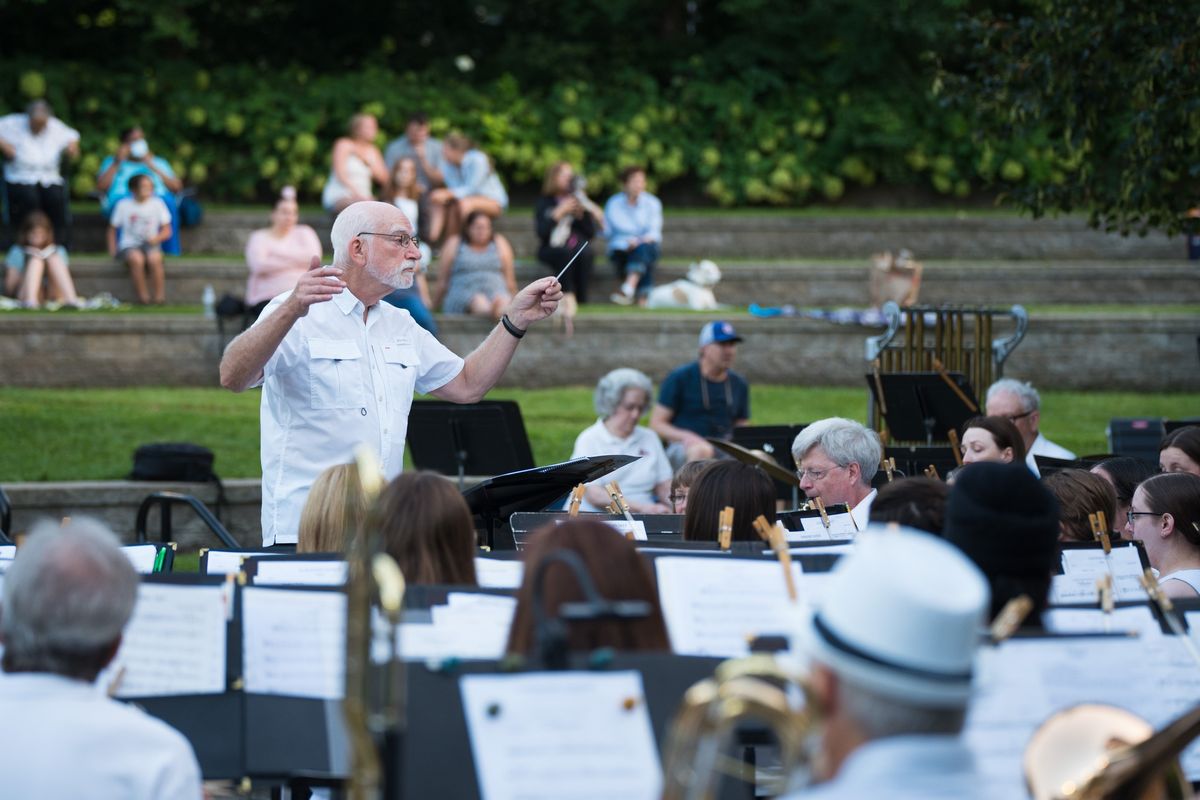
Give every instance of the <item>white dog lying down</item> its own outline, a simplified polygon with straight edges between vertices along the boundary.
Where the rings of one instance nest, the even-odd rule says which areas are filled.
[[[721,274],[717,265],[709,260],[703,260],[689,267],[686,279],[677,280],[667,284],[654,287],[648,295],[646,308],[687,308],[695,310],[717,310],[719,307],[712,289],[720,280]]]

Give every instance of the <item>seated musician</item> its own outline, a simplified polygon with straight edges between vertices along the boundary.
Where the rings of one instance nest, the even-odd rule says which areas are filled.
[[[359,480],[356,466],[352,464],[339,464],[326,469],[319,474],[310,490],[300,517],[297,553],[340,553],[346,550],[355,531],[360,529],[367,516],[368,502]]]
[[[915,476],[895,479],[881,487],[870,507],[869,520],[873,523],[894,523],[940,536],[943,528],[945,507],[950,485],[942,481],[923,476]]]
[[[1151,466],[1138,457],[1119,456],[1104,460],[1091,468],[1091,472],[1102,478],[1112,486],[1116,494],[1115,516],[1109,521],[1112,531],[1120,533],[1124,530],[1133,495],[1139,485],[1145,480],[1155,474]]]
[[[1014,424],[1004,417],[994,416],[977,416],[964,423],[961,433],[960,446],[962,461],[964,465],[982,462],[1019,463],[1025,461],[1025,446],[1020,432]]]
[[[541,562],[558,551],[570,551],[580,559],[600,597],[606,600],[631,600],[647,602],[650,614],[640,619],[604,619],[566,622],[565,645],[570,652],[589,652],[601,648],[611,648],[620,651],[671,651],[653,573],[632,542],[603,523],[591,520],[571,519],[559,525],[547,525],[531,536],[524,552],[525,569],[506,649],[512,654],[531,655],[539,650],[539,635],[535,604],[535,583]],[[587,600],[574,570],[560,562],[552,562],[545,569],[540,589],[542,610],[547,618],[557,618],[561,604]]]
[[[1095,473],[1079,469],[1061,469],[1045,477],[1041,483],[1057,498],[1060,511],[1060,540],[1093,542],[1095,538],[1089,516],[1101,511],[1109,528],[1116,513],[1116,497],[1112,485]]]
[[[1007,464],[983,462],[964,469],[950,490],[945,513],[944,538],[961,549],[982,571],[990,584],[991,594],[990,618],[994,618],[1008,601],[1025,593],[1033,602],[1033,608],[1025,623],[1026,628],[1041,627],[1041,615],[1047,605],[1052,575],[1058,568],[1060,557],[1058,504],[1054,497],[1021,462]]]
[[[772,526],[776,517],[776,494],[773,481],[761,467],[748,465],[731,459],[714,460],[700,473],[690,487],[682,532],[684,540],[717,542],[719,538],[719,514],[726,506],[734,509],[731,541],[761,541],[753,526],[753,521],[762,514]]]
[[[1153,476],[1142,483],[1135,492],[1127,517],[1125,536],[1143,541],[1151,565],[1159,574],[1159,580],[1164,593],[1174,598],[1194,598],[1200,595],[1200,477],[1186,473],[1167,473]]]
[[[847,504],[859,530],[865,528],[869,518],[870,506],[877,493],[870,485],[882,459],[882,448],[877,434],[859,423],[847,419],[834,417],[817,421],[805,427],[797,436],[792,445],[792,453],[798,468],[799,486],[810,500],[820,497],[825,506]]]
[[[824,783],[788,797],[816,800],[885,797],[891,800],[998,797],[978,772],[971,753],[961,737],[972,689],[972,671],[981,624],[988,606],[988,586],[981,572],[954,547],[927,534],[904,530],[861,536],[853,553],[843,558],[834,569],[813,613],[801,630],[797,648],[808,657],[813,700],[822,723],[814,770]]]
[[[0,798],[121,798],[131,800],[199,800],[202,796],[200,769],[190,744],[179,732],[136,708],[107,698],[94,681],[115,656],[137,598],[139,578],[111,532],[97,522],[77,518],[63,527],[47,522],[34,529],[5,575],[0,610],[0,641],[4,647],[0,684]]]
[[[463,496],[451,481],[431,470],[400,474],[384,488],[376,502],[384,550],[395,559],[409,585],[433,584],[477,585],[475,565],[476,537],[471,512]]]
[[[649,378],[636,369],[622,368],[609,372],[600,379],[594,393],[594,406],[600,419],[580,433],[575,442],[571,458],[606,455],[637,455],[637,460],[587,485],[580,511],[599,511],[609,504],[610,498],[604,486],[611,481],[617,482],[632,512],[661,514],[672,513],[668,500],[672,475],[671,467],[658,436],[649,429],[637,424],[651,403],[654,389]]]
[[[1011,379],[1002,379],[989,386],[986,395],[986,415],[1005,417],[1014,424],[1020,433],[1024,444],[1026,465],[1036,474],[1040,474],[1036,465],[1035,455],[1067,460],[1076,459],[1074,453],[1047,439],[1040,431],[1040,396],[1034,387],[1029,383]]]
[[[1160,444],[1159,465],[1162,472],[1186,472],[1200,477],[1200,426],[1191,425],[1177,429],[1166,435]]]

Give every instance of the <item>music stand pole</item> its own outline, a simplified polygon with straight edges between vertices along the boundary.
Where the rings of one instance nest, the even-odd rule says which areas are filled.
[[[464,438],[460,429],[458,417],[451,417],[449,423],[457,468],[458,486],[460,493],[465,491],[465,465],[469,454],[463,445]]]

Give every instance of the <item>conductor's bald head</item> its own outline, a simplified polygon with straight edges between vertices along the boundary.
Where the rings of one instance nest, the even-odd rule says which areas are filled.
[[[48,522],[34,528],[5,576],[0,604],[0,638],[4,643],[3,666],[4,672],[47,672],[91,682],[115,654],[123,628],[132,614],[137,594],[138,577],[114,535],[103,525],[93,520],[77,519],[63,526]]]

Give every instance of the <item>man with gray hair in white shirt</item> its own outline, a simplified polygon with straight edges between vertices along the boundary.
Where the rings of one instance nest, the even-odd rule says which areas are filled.
[[[77,518],[63,526],[48,522],[34,528],[4,576],[0,615],[0,642],[3,646],[0,708],[0,798],[122,798],[126,800],[199,800],[202,796],[200,771],[191,746],[178,731],[134,708],[110,699],[94,683],[97,676],[115,657],[137,598],[138,576],[112,533],[97,522]]]
[[[1040,396],[1032,384],[1012,379],[1002,379],[993,383],[988,389],[986,395],[986,415],[1006,418],[1012,422],[1021,434],[1026,448],[1026,464],[1036,475],[1040,475],[1034,456],[1041,456],[1059,459],[1076,459],[1074,453],[1047,439],[1040,431]]]
[[[40,210],[49,216],[54,227],[55,241],[65,247],[70,247],[67,210],[68,196],[60,168],[61,160],[64,154],[73,159],[78,158],[80,134],[53,115],[50,105],[45,100],[35,100],[28,105],[25,113],[15,113],[0,117],[0,156],[5,160],[4,171],[5,192],[7,196],[9,225],[15,230],[29,213]]]
[[[819,420],[804,427],[793,442],[792,453],[798,468],[799,487],[810,500],[820,496],[824,505],[847,504],[858,530],[864,529],[869,519],[870,507],[877,493],[871,484],[882,460],[882,447],[878,435],[864,425],[848,419],[835,417]]]

